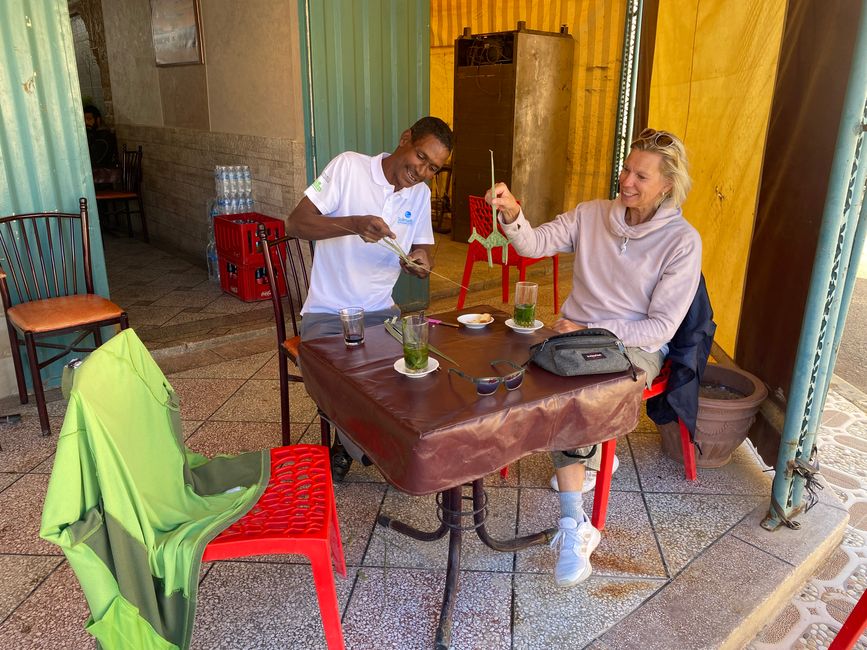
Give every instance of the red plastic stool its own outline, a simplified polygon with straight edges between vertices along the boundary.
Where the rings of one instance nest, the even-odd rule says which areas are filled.
[[[204,552],[203,561],[223,560],[249,556],[279,553],[307,555],[311,564],[327,646],[331,650],[344,650],[344,645],[332,565],[341,576],[346,577],[346,569],[340,536],[330,470],[329,450],[324,446],[303,444],[271,449],[271,476],[265,491],[250,511],[208,544]]]
[[[604,529],[607,513],[609,494],[613,471],[613,465],[617,438],[602,442],[601,455],[601,464],[597,474],[597,482],[595,488],[593,510],[591,518],[592,525],[600,531]],[[692,481],[697,479],[697,474],[694,449],[688,429],[682,420],[678,419],[679,424],[684,462],[685,478]],[[645,388],[642,395],[643,401],[662,394],[666,388],[670,373],[670,364],[667,360],[662,367],[658,376],[654,379],[649,388]]]

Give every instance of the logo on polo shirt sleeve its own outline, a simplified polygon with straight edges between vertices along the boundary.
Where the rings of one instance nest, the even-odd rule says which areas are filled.
[[[412,224],[412,215],[411,211],[405,211],[403,215],[398,217],[398,224]]]
[[[330,178],[327,174],[323,172],[312,184],[311,186],[317,193],[322,192],[323,188],[330,182]]]

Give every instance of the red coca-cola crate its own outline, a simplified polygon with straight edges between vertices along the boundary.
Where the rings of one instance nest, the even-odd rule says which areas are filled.
[[[220,280],[222,291],[231,294],[246,302],[251,302],[271,299],[272,295],[265,266],[253,265],[240,264],[222,255],[218,255],[218,260],[220,267]],[[286,295],[286,287],[284,278],[278,274],[278,281],[281,295]]]
[[[281,220],[254,212],[229,215],[221,215],[214,218],[215,242],[218,256],[222,256],[238,265],[264,267],[264,260],[257,232],[258,224],[264,224],[269,239],[281,237],[285,234],[285,223]]]

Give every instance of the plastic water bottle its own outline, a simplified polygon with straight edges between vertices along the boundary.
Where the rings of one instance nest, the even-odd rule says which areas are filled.
[[[209,205],[208,214],[208,243],[206,247],[206,260],[208,275],[208,279],[213,282],[219,282],[219,265],[215,239],[215,230],[214,219],[219,213],[219,201],[211,201]]]
[[[210,281],[218,283],[220,280],[219,265],[215,241],[212,239],[208,244],[206,250],[206,255],[208,275],[209,282]]]
[[[243,205],[242,212],[254,212],[254,199],[250,196],[245,197],[247,198],[242,199]]]
[[[237,214],[241,212],[241,199],[237,193],[233,193],[229,200],[229,210],[228,214]]]
[[[251,172],[249,166],[242,166],[242,190],[245,196],[246,197],[250,197],[252,193],[252,177]]]

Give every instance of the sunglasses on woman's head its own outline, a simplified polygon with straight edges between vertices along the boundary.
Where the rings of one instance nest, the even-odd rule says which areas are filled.
[[[504,376],[496,376],[476,378],[469,375],[455,368],[449,368],[449,372],[457,375],[472,382],[475,386],[478,394],[484,396],[493,395],[501,384],[509,391],[515,390],[521,386],[523,381],[524,375],[526,370],[526,366],[520,366],[508,360],[497,359],[489,363],[494,367],[498,364],[507,364],[516,370]]]
[[[644,141],[656,146],[663,147],[671,146],[674,142],[673,137],[668,133],[650,128],[646,128],[639,134],[637,139],[632,143],[634,144],[640,141]]]

